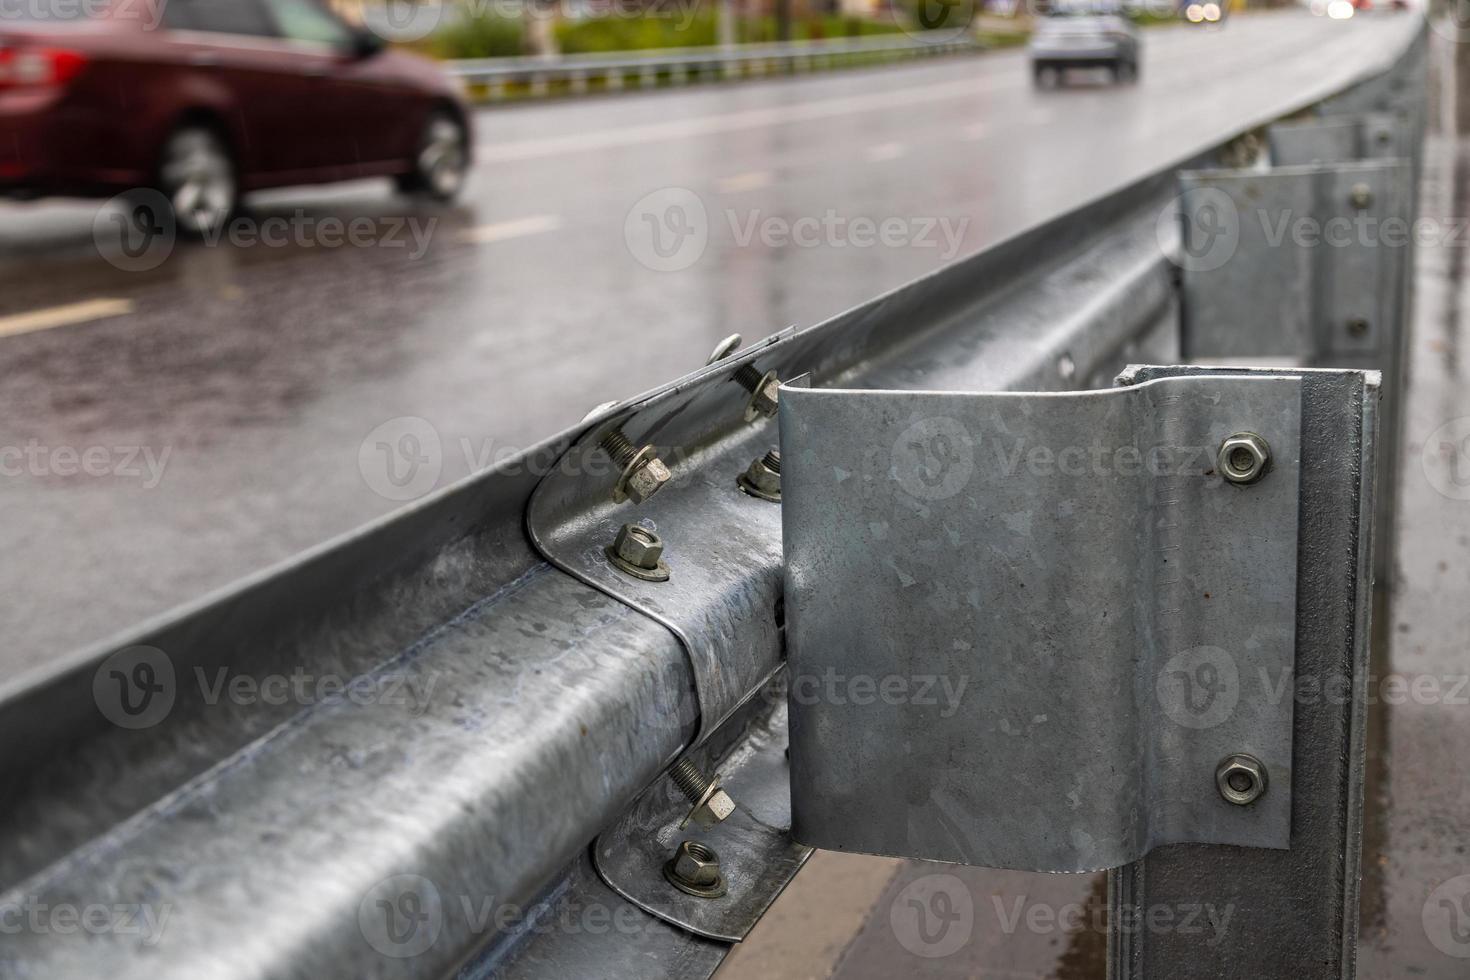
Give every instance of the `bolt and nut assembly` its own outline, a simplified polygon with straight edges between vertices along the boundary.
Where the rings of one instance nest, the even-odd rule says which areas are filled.
[[[636,504],[642,504],[671,480],[671,472],[657,455],[653,446],[649,445],[639,448],[629,441],[620,429],[612,428],[602,435],[598,444],[622,470],[613,490],[612,499],[619,504],[630,499]]]
[[[751,393],[751,397],[744,411],[744,418],[748,423],[760,417],[774,417],[777,413],[780,382],[777,372],[773,371],[762,374],[751,364],[746,364],[737,370],[732,379],[747,391]]]
[[[605,552],[612,564],[622,572],[645,581],[658,582],[667,581],[670,576],[668,565],[662,560],[663,544],[661,537],[649,529],[633,524],[623,524],[613,543],[605,547]]]
[[[1267,791],[1268,781],[1266,769],[1258,759],[1248,754],[1235,754],[1225,758],[1217,768],[1216,783],[1221,796],[1229,803],[1240,806],[1248,805],[1259,799]]]
[[[1264,439],[1255,433],[1243,432],[1231,436],[1223,441],[1217,456],[1217,471],[1225,480],[1238,485],[1246,485],[1258,481],[1268,470],[1270,462],[1270,448]]]
[[[724,820],[735,811],[735,803],[719,786],[719,773],[707,778],[686,758],[678,761],[670,771],[669,776],[691,804],[691,809],[679,825],[682,830],[692,820],[700,826],[709,827]]]
[[[718,898],[726,893],[727,885],[726,880],[720,868],[718,855],[710,848],[698,842],[685,840],[679,844],[673,857],[665,865],[663,871],[665,877],[674,887],[687,894],[704,898]]]
[[[764,456],[754,461],[749,468],[737,477],[737,485],[742,491],[751,496],[768,501],[777,502],[781,501],[780,460],[779,450],[772,450]]]

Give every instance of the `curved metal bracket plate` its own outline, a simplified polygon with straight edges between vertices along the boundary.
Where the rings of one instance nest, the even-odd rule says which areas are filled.
[[[776,444],[776,428],[768,419],[752,425],[743,420],[749,394],[731,379],[744,366],[790,374],[793,361],[805,347],[787,331],[742,353],[716,362],[641,401],[631,412],[605,414],[574,444],[536,488],[527,511],[527,529],[534,544],[549,561],[585,583],[632,606],[671,629],[689,653],[696,687],[667,724],[681,727],[699,718],[699,741],[708,736],[781,666],[778,606],[781,596],[780,505],[751,497],[737,488],[737,476]],[[617,470],[597,441],[613,421],[637,447],[653,443],[672,472],[671,482],[641,505],[615,504],[608,495]],[[643,581],[617,570],[604,552],[624,522],[644,525],[662,536],[668,581]]]
[[[1301,420],[1300,377],[1202,375],[1094,393],[984,394],[818,390],[783,392],[781,408],[794,835],[812,846],[1014,869],[1078,872],[1120,866],[1167,842],[1203,842],[1285,848],[1290,834],[1298,492]],[[1228,483],[1216,471],[1216,449],[1236,432],[1256,432],[1270,444],[1270,470],[1249,487]],[[1269,782],[1266,794],[1246,807],[1226,802],[1215,784],[1218,764],[1236,752],[1264,762]]]
[[[780,703],[719,766],[723,785],[737,801],[737,810],[724,821],[709,828],[679,827],[690,806],[667,779],[657,781],[617,823],[599,837],[593,851],[596,867],[606,883],[625,898],[659,918],[707,938],[731,942],[742,941],[812,852],[812,848],[794,842],[790,835],[791,814],[786,747],[786,705]],[[697,839],[717,852],[727,883],[727,894],[715,900],[683,894],[665,880],[661,869],[681,840]],[[784,686],[767,685],[764,690],[784,699]],[[701,763],[708,772],[716,767],[711,763]]]

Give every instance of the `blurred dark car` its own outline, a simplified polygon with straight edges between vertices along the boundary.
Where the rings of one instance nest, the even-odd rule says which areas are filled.
[[[37,16],[41,4],[8,5],[0,0],[0,192],[12,196],[106,196],[137,188],[158,189],[172,202],[181,231],[198,234],[219,226],[233,213],[242,194],[261,189],[371,177],[393,177],[401,190],[449,201],[461,190],[472,156],[470,118],[458,84],[429,59],[386,48],[379,38],[347,23],[317,0],[114,0],[92,16]],[[56,10],[85,8],[87,4],[54,4]],[[8,13],[11,6],[29,7],[27,14]]]

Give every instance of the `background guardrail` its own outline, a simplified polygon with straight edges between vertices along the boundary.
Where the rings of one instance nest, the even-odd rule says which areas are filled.
[[[984,50],[986,46],[974,37],[946,36],[940,39],[892,35],[740,45],[733,47],[689,47],[548,57],[487,58],[447,62],[448,70],[469,85],[486,88],[489,98],[503,98],[512,84],[525,85],[533,96],[547,95],[558,82],[574,93],[584,91],[595,81],[610,89],[620,89],[631,80],[641,87],[653,87],[662,76],[677,86],[696,78],[705,79],[793,72],[839,66],[853,66],[898,58],[915,58]]]

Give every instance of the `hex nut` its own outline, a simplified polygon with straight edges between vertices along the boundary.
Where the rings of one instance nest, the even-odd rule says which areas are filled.
[[[638,525],[624,524],[614,540],[614,547],[619,557],[637,567],[647,570],[656,568],[663,551],[663,544],[660,537],[654,532]]]
[[[778,406],[780,381],[776,371],[766,373],[755,386],[744,414],[745,421],[754,421],[760,417],[776,417]]]
[[[1224,440],[1217,455],[1217,470],[1226,481],[1239,485],[1247,485],[1258,481],[1268,470],[1270,463],[1270,449],[1265,440],[1255,433],[1243,432],[1231,436]]]
[[[778,503],[781,499],[781,478],[779,470],[772,468],[766,456],[755,460],[737,479],[737,484],[741,490],[751,496]]]
[[[620,529],[613,543],[604,550],[615,567],[632,576],[647,581],[666,581],[669,577],[668,565],[662,560],[663,544],[661,537],[649,529],[633,524],[624,524]]]
[[[691,811],[687,819],[692,818],[695,823],[703,827],[709,827],[726,819],[735,811],[734,800],[723,790],[715,786]]]
[[[656,455],[652,446],[646,446],[627,464],[614,489],[614,501],[619,502],[630,500],[637,504],[643,504],[672,479],[669,469]]]
[[[1217,768],[1216,779],[1218,789],[1222,797],[1231,804],[1245,806],[1256,801],[1267,792],[1268,784],[1267,770],[1259,760],[1249,754],[1235,754],[1225,758]]]
[[[727,882],[720,868],[718,855],[710,848],[698,842],[685,840],[679,844],[673,857],[664,865],[664,874],[667,880],[682,892],[698,897],[715,898],[726,894]]]

